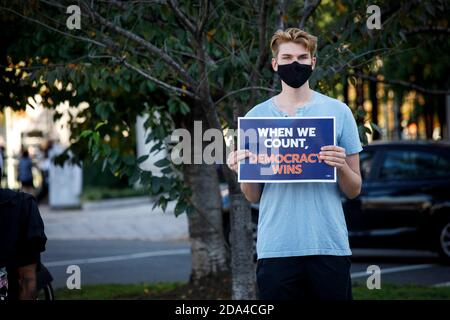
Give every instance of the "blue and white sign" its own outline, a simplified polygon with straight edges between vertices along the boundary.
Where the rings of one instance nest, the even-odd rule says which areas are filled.
[[[336,145],[335,122],[335,117],[239,117],[238,122],[238,150],[250,150],[251,156],[240,162],[238,172],[238,182],[285,182],[336,182],[336,168],[325,163],[319,157],[320,147],[328,145]]]

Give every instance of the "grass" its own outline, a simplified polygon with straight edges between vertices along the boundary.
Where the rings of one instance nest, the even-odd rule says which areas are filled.
[[[139,299],[155,299],[184,285],[182,282],[173,282],[169,283],[143,284],[122,284],[88,285],[84,286],[79,290],[70,290],[66,288],[56,289],[54,293],[57,300],[104,300]]]
[[[377,290],[370,290],[363,284],[358,284],[353,286],[353,293],[354,299],[365,300],[444,300],[450,300],[450,287],[434,287],[430,286],[408,285],[382,284],[381,285],[381,289]]]
[[[104,199],[132,197],[149,195],[148,191],[144,189],[122,188],[118,189],[97,187],[87,187],[83,189],[81,197],[82,201],[95,201]]]
[[[122,299],[182,299],[187,297],[182,293],[188,289],[186,283],[180,282],[173,282],[171,283],[141,284],[125,284],[89,285],[85,286],[80,290],[57,289],[55,292],[55,297],[60,300],[93,299],[97,300]],[[415,300],[450,299],[450,287],[436,287],[413,285],[402,285],[386,284],[382,283],[380,290],[370,290],[362,283],[355,283],[353,287],[353,295],[355,300]],[[215,297],[210,298],[215,299]]]

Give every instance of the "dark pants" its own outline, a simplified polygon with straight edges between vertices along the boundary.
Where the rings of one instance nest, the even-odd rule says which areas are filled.
[[[352,300],[352,293],[350,271],[351,261],[349,256],[314,255],[312,256],[303,256],[272,258],[264,258],[257,261],[256,273],[259,295],[259,299],[264,300],[295,299]]]

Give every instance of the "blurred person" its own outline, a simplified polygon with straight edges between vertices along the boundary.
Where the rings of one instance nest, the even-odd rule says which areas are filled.
[[[19,160],[18,169],[18,180],[21,184],[21,187],[22,191],[28,193],[33,194],[34,188],[33,182],[32,167],[32,161],[29,155],[29,154],[28,150],[24,149],[21,156]]]
[[[40,255],[45,249],[47,238],[44,232],[44,225],[34,197],[32,195],[22,192],[17,192],[7,189],[0,188],[0,300],[25,300],[36,299],[36,289],[37,285],[36,276],[40,266]],[[3,161],[0,161],[0,175],[2,174],[3,168]]]
[[[49,188],[49,176],[50,162],[49,153],[49,149],[48,147],[44,149],[43,154],[43,158],[39,161],[38,166],[41,173],[42,179],[42,184],[36,196],[36,199],[38,203],[40,203],[47,197]]]

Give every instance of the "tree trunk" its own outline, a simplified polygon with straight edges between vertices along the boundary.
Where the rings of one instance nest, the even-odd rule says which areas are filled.
[[[227,252],[223,235],[221,205],[221,198],[217,172],[214,165],[198,164],[189,164],[183,166],[184,172],[184,177],[186,184],[190,187],[193,192],[191,199],[196,208],[201,208],[201,212],[196,211],[188,216],[189,232],[191,245],[192,267],[190,282],[198,283],[204,278],[218,275],[229,270],[227,260]]]
[[[446,117],[445,126],[446,128],[443,135],[444,139],[445,139],[450,141],[450,94],[449,94],[444,97],[444,104],[441,108],[445,108],[445,113]]]
[[[356,101],[357,109],[364,109],[364,99],[365,101],[364,92],[364,81],[360,78],[358,78],[356,84]]]
[[[344,102],[347,106],[351,106],[349,104],[349,87],[348,78],[349,77],[345,76],[343,86],[343,94]]]
[[[359,112],[361,111],[365,111],[364,106],[364,102],[365,98],[364,93],[364,81],[360,78],[358,78],[356,82],[356,109],[358,112],[356,113],[356,117],[355,119],[358,126],[363,125],[364,125],[365,121],[365,112]],[[366,141],[367,139],[366,133],[363,140]]]
[[[250,205],[243,194],[230,194],[231,205],[230,216],[231,235],[230,233],[232,250],[231,258],[232,280],[232,299],[237,300],[241,300],[256,299],[256,285],[255,265],[253,259],[252,219]]]
[[[223,272],[229,272],[229,254],[223,233],[222,201],[221,197],[218,174],[215,165],[209,165],[202,162],[201,164],[194,164],[194,159],[197,152],[203,154],[204,147],[208,144],[201,139],[202,144],[198,149],[193,145],[199,141],[195,134],[194,125],[195,121],[202,121],[201,134],[203,138],[204,131],[210,128],[206,120],[205,114],[202,109],[195,105],[195,101],[188,101],[191,105],[191,113],[182,117],[175,117],[174,120],[178,127],[186,128],[190,133],[191,137],[191,160],[190,164],[183,164],[183,174],[185,184],[191,189],[192,193],[190,200],[194,207],[194,213],[187,215],[188,219],[189,234],[191,246],[191,253],[192,265],[191,269],[190,282],[196,285],[210,281],[213,277],[223,277]]]
[[[379,111],[377,95],[377,82],[373,81],[369,81],[369,93],[372,106],[371,117],[371,121],[378,126],[378,111]],[[373,130],[373,137],[372,135],[373,140],[377,140],[380,139],[380,134],[377,130]]]
[[[426,140],[431,140],[433,135],[433,123],[434,117],[433,102],[432,97],[426,96],[425,98],[426,103],[424,109],[425,125]]]
[[[436,101],[435,108],[437,116],[440,129],[440,133],[441,139],[446,140],[448,139],[447,133],[446,118],[446,104],[447,96],[443,95],[439,95],[434,97]]]
[[[396,140],[401,140],[402,136],[402,128],[401,124],[402,120],[401,107],[403,96],[401,92],[394,91],[393,107],[394,117],[394,126],[393,139]]]
[[[236,241],[231,241],[232,255],[232,285],[233,289],[232,294],[232,299],[252,299],[256,296],[255,291],[255,285],[249,287],[248,283],[249,279],[254,279],[254,268],[245,260],[247,255],[252,256],[253,250],[240,253],[236,253],[242,247]],[[250,216],[251,212],[247,201],[244,197],[241,191],[235,175],[224,162],[222,166],[223,173],[228,185],[230,197],[233,202],[230,209],[230,216],[234,216],[244,220],[246,215]],[[204,112],[204,116],[207,120],[210,127],[223,131],[217,112],[216,106],[213,102],[207,81],[203,81],[198,88],[200,99],[196,101]],[[245,242],[246,244],[242,246],[244,248],[251,248],[252,243],[251,234],[251,227],[249,231],[242,223],[237,223],[238,219],[234,219],[234,223],[230,222],[231,233],[235,232],[238,236],[237,239]],[[201,79],[208,79],[205,63],[199,63],[199,73]],[[205,55],[202,47],[197,47],[197,55],[200,61],[205,61]],[[239,237],[242,232],[247,232],[248,236]],[[226,152],[226,145],[224,140],[223,148]],[[244,279],[244,283],[239,281]]]

